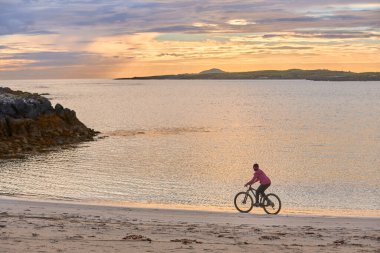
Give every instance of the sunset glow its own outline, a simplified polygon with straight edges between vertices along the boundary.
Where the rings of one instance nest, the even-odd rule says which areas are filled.
[[[173,1],[169,0],[149,1],[42,1],[1,0],[0,8],[0,79],[67,78],[110,78],[185,73],[194,73],[211,68],[220,68],[226,71],[249,71],[267,69],[287,69],[291,68],[345,70],[360,72],[371,71],[380,71],[380,4],[376,1],[293,1],[289,2],[276,0],[266,1],[213,1]]]

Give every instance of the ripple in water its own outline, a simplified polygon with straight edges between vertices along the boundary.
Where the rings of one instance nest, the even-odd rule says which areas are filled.
[[[284,203],[284,211],[292,209],[316,210],[371,210],[378,214],[380,204],[378,183],[380,179],[380,144],[379,140],[380,124],[380,82],[337,82],[287,81],[222,81],[218,80],[202,81],[141,81],[138,86],[134,81],[94,80],[40,80],[36,81],[4,81],[3,85],[16,89],[40,93],[49,93],[53,103],[60,103],[75,110],[79,119],[89,126],[110,137],[82,144],[75,148],[62,149],[21,160],[0,161],[0,194],[16,196],[102,202],[177,205],[210,208],[215,207],[233,210],[233,197],[252,176],[252,162],[259,162],[273,182],[268,191],[278,194]]]
[[[127,137],[139,135],[150,136],[150,137],[168,135],[174,135],[188,133],[192,133],[201,132],[206,133],[211,131],[211,130],[201,127],[198,128],[194,127],[175,127],[173,128],[161,128],[145,130],[144,129],[124,130],[118,130],[106,132],[105,135],[114,136],[118,136]]]

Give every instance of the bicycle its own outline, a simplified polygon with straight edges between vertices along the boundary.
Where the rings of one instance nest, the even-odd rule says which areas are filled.
[[[239,212],[246,213],[250,212],[254,206],[254,200],[256,196],[257,192],[257,189],[253,188],[250,185],[246,192],[241,192],[237,193],[234,199],[234,204],[236,208]],[[271,193],[267,194],[264,194],[264,196],[260,195],[259,203],[259,207],[262,207],[267,214],[272,214],[274,215],[279,213],[281,209],[281,201],[279,197],[275,194]]]

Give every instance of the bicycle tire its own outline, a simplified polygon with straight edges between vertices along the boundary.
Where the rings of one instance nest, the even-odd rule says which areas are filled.
[[[279,213],[281,209],[281,201],[279,197],[275,194],[271,193],[266,195],[267,197],[267,199],[271,200],[275,205],[274,207],[270,206],[266,203],[266,200],[264,203],[263,208],[266,213],[269,214],[275,215]]]
[[[234,202],[235,207],[239,212],[243,213],[247,213],[251,211],[253,207],[253,199],[251,195],[247,192],[240,192],[235,195]],[[243,209],[243,205],[247,205],[248,206],[247,208],[249,209]],[[245,199],[248,204],[241,202]]]

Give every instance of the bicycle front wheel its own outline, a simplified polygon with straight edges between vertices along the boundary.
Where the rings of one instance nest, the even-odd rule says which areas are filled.
[[[239,212],[246,213],[250,212],[252,210],[253,206],[253,200],[252,196],[247,193],[249,192],[240,192],[235,196],[234,200],[234,204],[236,208]]]
[[[281,202],[280,198],[276,195],[272,193],[269,194],[265,196],[268,198],[264,201],[263,210],[268,214],[272,214],[274,215],[279,213],[281,209]]]

